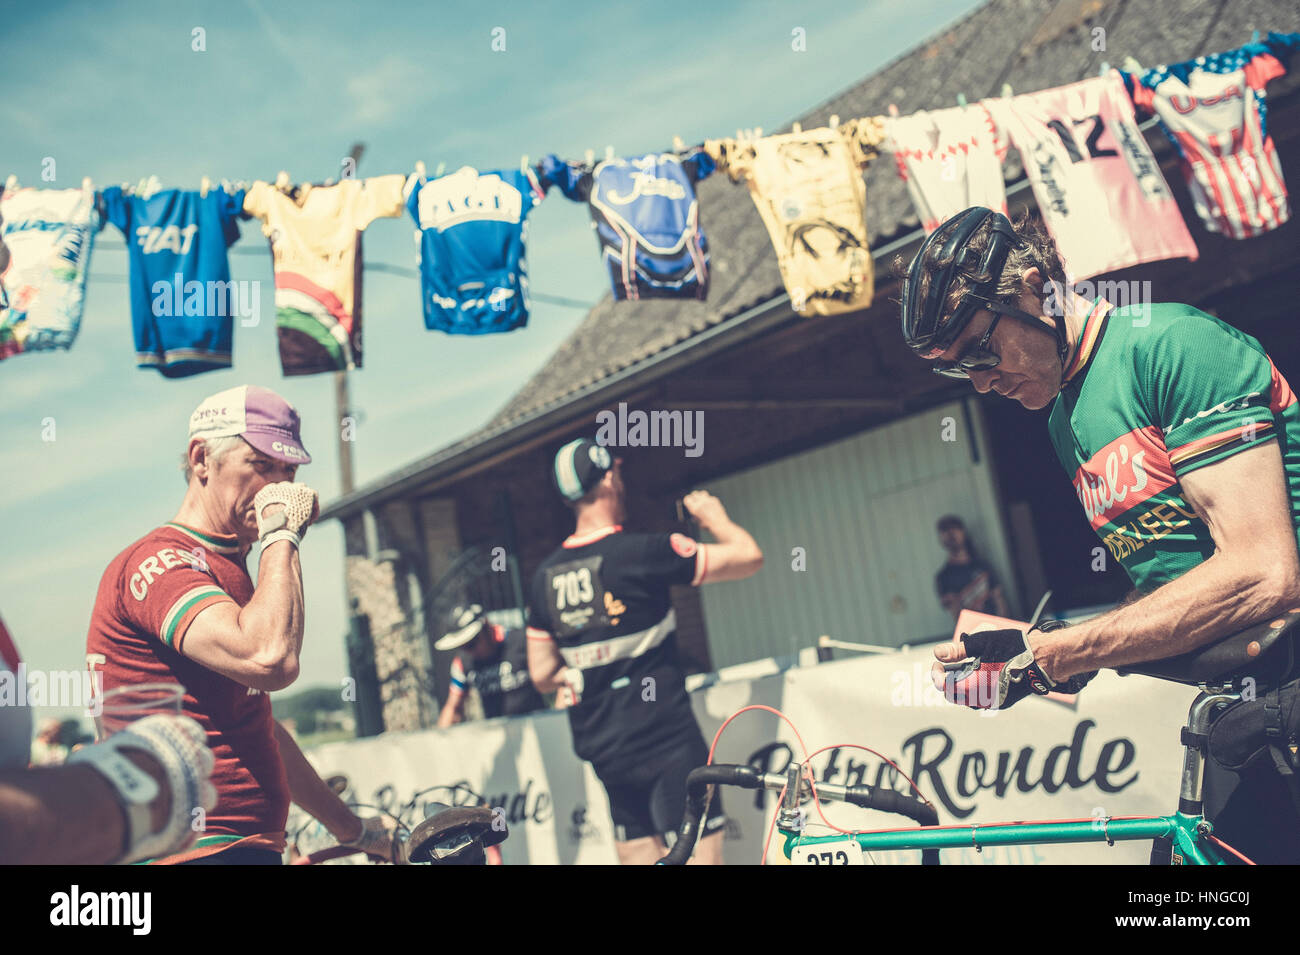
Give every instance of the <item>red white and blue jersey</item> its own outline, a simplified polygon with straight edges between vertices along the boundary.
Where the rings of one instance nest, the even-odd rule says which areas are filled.
[[[1268,132],[1265,87],[1269,81],[1287,72],[1281,59],[1300,44],[1300,34],[1270,33],[1266,41],[1172,65],[1164,65],[1136,74],[1125,74],[1125,80],[1137,108],[1157,115],[1165,131],[1182,155],[1184,174],[1198,214],[1207,230],[1233,238],[1247,238],[1273,229],[1290,219],[1290,206],[1278,156]]]

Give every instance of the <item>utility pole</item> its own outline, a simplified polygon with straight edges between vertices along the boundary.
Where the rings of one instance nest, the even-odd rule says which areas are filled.
[[[352,447],[355,428],[346,428],[347,435],[345,439],[345,420],[351,416],[349,387],[346,368],[335,372],[336,415],[338,430],[338,442],[341,477],[341,493],[346,496],[354,489]],[[365,148],[363,143],[357,142],[352,145],[349,155],[349,168],[345,170],[347,177],[356,177],[360,159]],[[362,290],[359,286],[354,297],[353,310],[355,315],[360,310]],[[359,237],[357,255],[361,254]]]

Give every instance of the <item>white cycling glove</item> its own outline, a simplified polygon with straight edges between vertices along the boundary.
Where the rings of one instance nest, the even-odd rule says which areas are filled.
[[[369,855],[375,856],[392,861],[392,833],[385,827],[382,817],[368,817],[363,820],[363,826],[360,834],[355,840],[339,844],[362,850]]]
[[[202,827],[193,824],[203,816],[194,814],[196,808],[205,813],[217,806],[217,793],[209,778],[214,767],[214,757],[207,745],[205,731],[190,717],[160,714],[143,718],[101,743],[81,749],[69,757],[68,763],[89,763],[109,781],[126,813],[127,823],[123,856],[116,862],[125,863],[172,854],[190,846],[200,835]],[[159,788],[154,779],[125,757],[123,750],[137,749],[153,757],[163,769],[170,795],[170,814],[159,832],[151,832],[149,804],[158,796]]]
[[[302,483],[280,482],[266,485],[255,495],[254,504],[260,541],[264,548],[279,540],[289,540],[298,548],[307,527],[319,516],[319,506],[316,491]],[[267,513],[268,507],[277,504],[284,506]]]

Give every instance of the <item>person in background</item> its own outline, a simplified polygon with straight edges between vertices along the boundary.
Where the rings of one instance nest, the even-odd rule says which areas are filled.
[[[935,583],[940,602],[956,621],[963,609],[1008,617],[1010,612],[996,573],[986,562],[979,558],[961,519],[953,515],[941,517],[937,524],[939,541],[948,554],[947,561],[936,574]]]
[[[435,643],[435,649],[441,651],[463,649],[452,662],[450,690],[436,725],[446,727],[465,720],[465,703],[470,687],[478,692],[485,718],[521,715],[545,708],[545,702],[530,678],[524,632],[505,628],[489,622],[482,606],[474,604],[455,608],[451,615],[452,630]]]

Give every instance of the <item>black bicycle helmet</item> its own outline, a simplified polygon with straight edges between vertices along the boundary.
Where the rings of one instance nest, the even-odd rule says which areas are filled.
[[[1007,217],[989,208],[976,206],[969,208],[947,220],[926,239],[910,265],[902,290],[902,334],[909,348],[924,358],[934,358],[949,348],[977,312],[983,309],[1037,321],[1036,317],[1018,308],[996,301],[996,287],[1010,251],[1024,244]],[[953,282],[959,276],[974,283],[950,315],[942,314]],[[969,245],[970,240],[991,219],[992,235],[982,256]],[[1056,315],[1056,330],[1059,355],[1064,366],[1069,347],[1062,315]],[[930,281],[923,295],[920,290],[925,272],[930,272]]]

